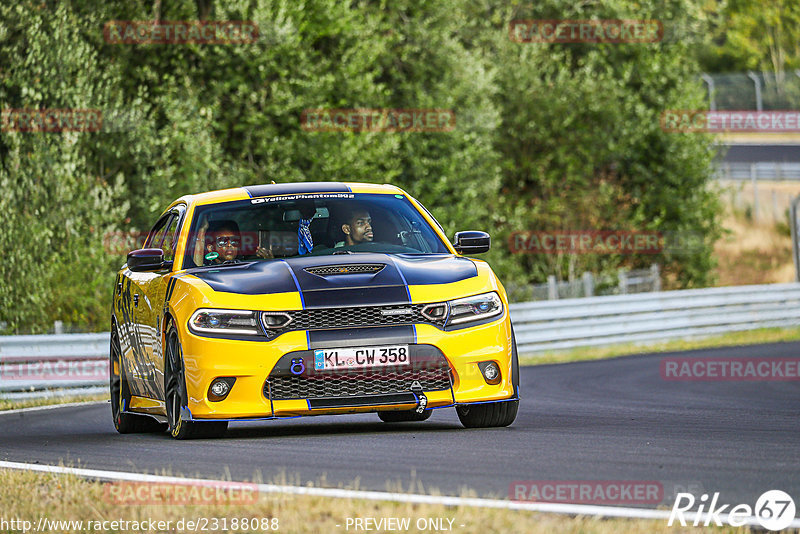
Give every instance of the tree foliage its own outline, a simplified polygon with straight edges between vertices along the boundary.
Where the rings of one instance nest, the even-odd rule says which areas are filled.
[[[652,4],[622,0],[573,3],[551,1],[532,4],[458,0],[413,1],[261,0],[150,2],[24,1],[0,5],[0,108],[92,108],[125,120],[96,133],[44,133],[2,132],[0,139],[0,211],[6,218],[0,242],[6,254],[0,260],[0,319],[10,331],[41,331],[56,318],[99,330],[106,328],[111,280],[123,257],[103,249],[103,234],[110,231],[147,230],[168,202],[186,193],[248,184],[312,180],[361,181],[398,184],[429,207],[447,230],[484,229],[493,233],[494,246],[487,258],[505,282],[540,282],[550,273],[566,279],[588,269],[603,270],[660,261],[676,287],[708,284],[710,248],[717,235],[715,199],[709,190],[710,140],[697,135],[663,133],[657,120],[664,109],[698,107],[701,98],[692,41],[649,44],[522,44],[508,40],[508,22],[515,18],[660,18],[676,26],[700,24],[689,0]],[[534,230],[630,229],[696,233],[702,246],[655,257],[512,255],[507,245],[511,231]],[[110,20],[253,20],[261,32],[256,43],[232,45],[108,44],[103,37],[103,25]],[[457,125],[453,132],[403,133],[308,132],[299,127],[304,108],[440,108],[454,110]]]
[[[699,56],[704,70],[711,72],[739,72],[744,71],[791,72],[800,67],[800,4],[794,0],[710,0],[704,4],[704,12],[710,24],[710,31],[699,51]]]

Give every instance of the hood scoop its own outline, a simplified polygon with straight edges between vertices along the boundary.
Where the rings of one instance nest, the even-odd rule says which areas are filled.
[[[304,268],[304,271],[317,276],[329,276],[351,274],[376,274],[387,266],[378,262],[377,264],[351,264],[331,265],[317,266]]]

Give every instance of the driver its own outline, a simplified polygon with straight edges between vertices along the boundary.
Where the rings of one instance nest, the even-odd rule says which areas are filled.
[[[341,227],[342,231],[345,235],[345,241],[339,245],[343,246],[350,246],[367,242],[372,242],[374,237],[371,223],[373,222],[367,209],[359,208],[351,212],[346,222]]]

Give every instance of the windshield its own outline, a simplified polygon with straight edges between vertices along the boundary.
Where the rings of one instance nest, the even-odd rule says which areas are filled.
[[[419,254],[450,253],[446,246],[406,197],[399,194],[314,193],[260,198],[202,206],[195,209],[184,265],[185,268],[243,261],[254,261],[312,255],[352,254],[361,252]]]

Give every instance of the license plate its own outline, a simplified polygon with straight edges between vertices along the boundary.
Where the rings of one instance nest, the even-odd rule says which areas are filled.
[[[353,348],[319,349],[314,350],[316,370],[368,368],[404,365],[409,364],[409,353],[407,345],[390,345],[388,346],[380,346]]]

